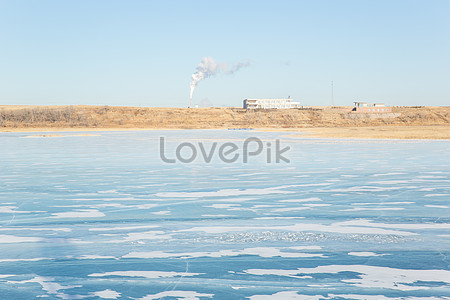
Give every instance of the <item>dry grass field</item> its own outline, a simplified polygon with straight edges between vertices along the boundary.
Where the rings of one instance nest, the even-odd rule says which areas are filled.
[[[71,131],[98,130],[199,129],[250,128],[269,130],[302,131],[318,137],[393,138],[427,138],[450,139],[450,107],[392,107],[393,114],[358,114],[350,113],[351,107],[314,107],[307,109],[273,110],[245,110],[241,108],[158,108],[103,106],[0,106],[0,131]]]

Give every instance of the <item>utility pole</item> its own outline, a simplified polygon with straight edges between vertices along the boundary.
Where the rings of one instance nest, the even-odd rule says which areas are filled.
[[[333,86],[333,81],[331,81],[331,103],[333,107],[334,105],[334,101]]]

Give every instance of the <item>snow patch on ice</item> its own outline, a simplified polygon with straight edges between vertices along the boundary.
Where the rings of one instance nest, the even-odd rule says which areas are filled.
[[[120,297],[121,295],[121,293],[108,289],[106,289],[106,290],[94,292],[91,294],[94,296],[105,299],[116,299]]]
[[[144,225],[140,226],[133,226],[115,227],[96,228],[90,228],[89,231],[108,231],[125,230],[142,229],[155,228],[160,227],[157,225]]]
[[[37,237],[25,237],[21,236],[5,235],[0,235],[0,243],[19,243],[36,242],[40,242],[44,240],[44,239]]]
[[[210,294],[200,293],[193,291],[165,291],[155,294],[150,294],[142,298],[139,299],[142,300],[164,299],[166,297],[173,297],[180,300],[200,300],[200,297],[206,297],[211,298],[215,295],[214,294]]]
[[[94,259],[119,259],[113,256],[109,256],[95,255],[83,255],[79,257],[76,258],[79,259],[87,259],[85,260]]]
[[[404,208],[398,207],[371,207],[373,208],[367,207],[354,207],[354,208],[338,210],[341,211],[391,211],[404,210]]]
[[[310,197],[312,198],[298,199],[293,199],[281,200],[277,202],[285,202],[292,203],[303,202],[320,201],[322,201],[323,200],[317,197]]]
[[[382,256],[387,254],[377,254],[373,252],[349,252],[348,255],[355,256],[365,257],[369,257]]]
[[[279,248],[273,247],[257,247],[253,248],[248,248],[241,250],[222,250],[214,252],[192,252],[176,253],[159,251],[141,252],[132,252],[122,257],[125,258],[175,258],[188,258],[209,257],[213,257],[217,258],[222,257],[228,257],[244,255],[254,255],[267,258],[274,257],[308,258],[309,257],[327,257],[322,254],[318,253],[289,252],[283,251]],[[298,247],[289,247],[283,249],[292,250],[317,250],[321,248],[300,246]]]
[[[181,232],[204,232],[213,234],[231,232],[258,230],[283,230],[301,232],[309,231],[318,232],[327,232],[349,234],[378,234],[397,235],[408,236],[417,234],[412,232],[393,230],[389,230],[375,227],[384,227],[382,226],[376,226],[381,223],[374,223],[359,221],[355,222],[353,221],[333,223],[329,225],[310,223],[299,223],[291,225],[281,226],[213,226],[193,227],[188,229],[178,230]],[[447,225],[450,227],[450,224],[442,224]],[[373,226],[371,227],[365,227],[367,226]],[[406,229],[411,229],[407,227]]]
[[[88,218],[105,217],[105,214],[97,210],[93,209],[87,209],[83,210],[73,211],[67,212],[53,213],[51,218]]]
[[[308,295],[300,294],[299,295],[297,291],[284,291],[269,295],[254,295],[249,297],[250,300],[316,300],[327,299],[320,295]]]
[[[216,191],[206,192],[166,192],[156,193],[155,195],[159,197],[184,198],[190,198],[213,197],[220,197],[224,196],[228,197],[232,196],[251,195],[281,194],[286,194],[295,193],[292,191],[286,191],[280,190],[290,186],[280,186],[278,187],[274,187],[258,189],[247,189],[243,190],[235,189],[224,189]]]
[[[244,270],[245,273],[255,275],[273,275],[293,277],[308,274],[337,274],[341,272],[352,272],[359,273],[358,278],[352,279],[342,279],[342,282],[351,284],[363,288],[381,288],[407,291],[425,289],[430,289],[430,286],[420,285],[420,282],[434,282],[446,284],[450,284],[450,271],[437,269],[427,270],[399,269],[386,267],[363,265],[324,265],[312,268],[299,268],[295,270],[265,269],[252,269]]]
[[[96,273],[90,274],[87,276],[92,277],[105,277],[109,276],[132,277],[142,277],[150,279],[160,278],[164,278],[191,276],[195,276],[203,274],[203,273],[176,272],[170,271],[171,272],[158,271],[112,271],[114,272]]]
[[[424,205],[425,207],[436,208],[442,208],[446,209],[444,208],[449,208],[449,206],[443,205]]]

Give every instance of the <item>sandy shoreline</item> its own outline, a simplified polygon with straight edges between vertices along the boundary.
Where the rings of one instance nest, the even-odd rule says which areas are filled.
[[[307,133],[307,137],[321,138],[358,139],[401,139],[444,140],[450,140],[450,126],[438,126],[388,126],[366,127],[352,127],[330,128],[312,128],[299,130],[304,133]],[[293,134],[289,136],[304,137],[306,135],[297,135]]]
[[[284,132],[289,134],[290,137],[316,138],[335,138],[344,139],[348,138],[357,139],[397,139],[450,140],[450,126],[436,125],[434,126],[386,126],[364,127],[351,127],[331,128],[327,127],[315,128],[255,128],[254,132],[263,131]],[[192,130],[183,128],[129,128],[117,127],[115,128],[6,128],[1,128],[0,133],[11,132],[36,133],[47,133],[35,136],[46,137],[59,137],[66,136],[66,134],[47,134],[52,133],[95,132],[108,131],[145,131],[168,130]],[[226,130],[229,128],[210,128],[208,129],[197,129],[200,130]],[[85,136],[95,136],[86,134]],[[79,134],[76,136],[83,136]]]
[[[247,110],[236,107],[212,108],[194,108],[139,107],[95,106],[0,106],[0,132],[22,132],[39,133],[80,132],[164,130],[178,130],[201,129],[206,130],[249,129],[296,133],[300,136],[314,138],[402,139],[450,139],[450,107],[446,106],[438,107],[424,106],[402,107],[394,106],[391,114],[360,114],[351,112],[351,107],[312,107],[305,109],[287,109]]]
[[[7,133],[22,132],[26,133],[49,132],[85,132],[116,131],[146,131],[167,130],[182,130],[186,128],[131,128],[119,127],[97,128],[77,128],[69,127],[71,128],[61,127],[37,127],[35,128],[0,128],[0,133]]]

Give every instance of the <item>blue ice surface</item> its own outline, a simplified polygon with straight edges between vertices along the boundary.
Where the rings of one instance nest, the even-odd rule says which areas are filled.
[[[373,299],[443,299],[450,296],[450,208],[450,141],[318,139],[286,132],[231,131],[225,130],[168,130],[164,131],[80,132],[55,133],[63,136],[44,137],[50,133],[1,133],[0,139],[0,299],[167,299]],[[165,157],[176,158],[176,148],[183,142],[191,142],[199,153],[193,163],[164,163],[160,157],[160,137],[165,137]],[[264,149],[259,156],[250,156],[247,163],[243,162],[244,141],[251,136],[262,140]],[[230,142],[236,145],[239,158],[235,163],[222,163],[217,152],[220,146]],[[282,147],[289,146],[290,150],[284,154],[291,162],[274,163],[277,138]],[[210,163],[203,161],[199,142],[207,152],[217,142],[216,150]],[[271,163],[267,162],[267,143],[271,144]],[[191,151],[185,147],[180,154],[187,158]],[[250,141],[248,151],[255,151],[256,143]]]

